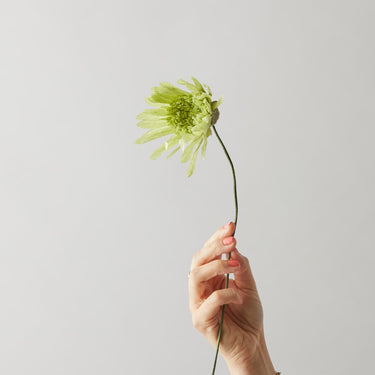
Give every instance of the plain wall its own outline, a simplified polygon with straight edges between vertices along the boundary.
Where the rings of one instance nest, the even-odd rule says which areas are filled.
[[[140,146],[133,143],[144,131],[136,127],[136,115],[148,107],[144,101],[152,86],[194,76],[212,88],[215,99],[225,96],[217,128],[234,162],[238,176],[239,216],[237,233],[238,247],[250,260],[265,310],[266,339],[275,368],[286,375],[328,375],[370,374],[375,370],[374,337],[375,150],[374,1],[301,1],[171,1],[120,0],[14,1],[0,0],[0,373],[5,375],[210,374],[215,350],[193,329],[188,307],[187,278],[192,256],[217,228],[233,218],[232,174],[223,152],[214,136],[210,137],[205,161],[198,158],[195,174],[189,179],[178,155],[168,160],[150,161],[148,157],[161,141]],[[229,373],[221,358],[216,375]]]

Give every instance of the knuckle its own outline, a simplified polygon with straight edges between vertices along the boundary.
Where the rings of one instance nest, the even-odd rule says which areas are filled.
[[[195,264],[197,264],[199,260],[201,254],[201,250],[199,250],[195,252],[192,259],[192,265]]]
[[[226,273],[228,266],[228,262],[225,260],[222,260],[218,261],[220,265],[219,268],[221,274],[222,274]]]
[[[202,329],[202,323],[200,319],[198,319],[194,314],[192,317],[192,322],[193,326],[197,331],[201,331]]]
[[[223,246],[222,246],[220,241],[215,241],[214,250],[213,249],[214,254],[216,257],[221,256],[222,252]]]
[[[234,250],[236,248],[237,242],[236,238],[233,237],[233,239],[232,243],[226,246],[227,248],[230,252]]]
[[[213,262],[212,261],[210,267],[210,272],[208,277],[211,278],[218,276],[220,273],[220,267],[217,263],[217,261]]]
[[[232,288],[228,288],[228,298],[229,296],[232,300],[232,298],[237,297],[238,293]]]
[[[208,265],[210,273],[210,278],[215,277],[221,274],[221,268],[222,270],[221,261],[219,260],[213,260],[215,261],[211,261]]]

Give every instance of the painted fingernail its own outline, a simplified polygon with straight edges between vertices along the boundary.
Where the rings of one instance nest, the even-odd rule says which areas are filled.
[[[228,237],[224,239],[223,240],[223,244],[225,245],[229,245],[233,243],[234,239],[233,237]]]
[[[228,260],[229,267],[230,266],[235,267],[239,266],[239,261],[237,260]]]

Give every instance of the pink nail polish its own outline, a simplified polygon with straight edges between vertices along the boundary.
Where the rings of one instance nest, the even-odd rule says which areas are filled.
[[[229,223],[227,223],[224,227],[224,229],[228,229],[230,227],[231,223],[230,221]]]
[[[224,245],[229,245],[233,243],[234,239],[233,237],[228,237],[224,239],[223,242]]]
[[[239,261],[237,260],[228,260],[229,267],[230,266],[235,267],[239,266]]]

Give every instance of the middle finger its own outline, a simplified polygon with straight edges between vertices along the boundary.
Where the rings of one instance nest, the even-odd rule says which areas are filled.
[[[206,283],[218,276],[222,276],[225,274],[238,272],[240,267],[240,262],[237,260],[214,260],[210,262],[201,266],[195,268],[190,272],[189,283],[189,287],[190,307],[192,311],[199,307],[205,298],[204,296],[207,292],[207,288],[211,289],[214,285],[208,286],[210,285]]]
[[[204,282],[209,280],[217,276],[237,272],[240,265],[240,262],[237,260],[214,260],[210,262],[199,267],[193,269],[190,274],[190,281],[192,284],[196,284]]]

